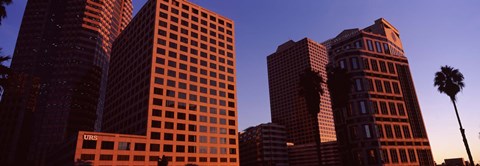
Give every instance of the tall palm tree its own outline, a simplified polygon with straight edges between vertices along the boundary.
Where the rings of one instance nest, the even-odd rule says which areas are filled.
[[[321,144],[319,129],[318,118],[318,114],[320,111],[320,103],[321,97],[324,92],[322,88],[324,81],[319,72],[311,69],[312,68],[307,68],[300,76],[299,89],[300,87],[300,95],[303,96],[306,102],[307,110],[310,114],[310,116],[313,120],[315,129],[315,137],[317,152],[319,163],[319,165],[322,165],[320,149],[320,142]]]
[[[6,17],[7,15],[6,10],[6,6],[12,3],[12,0],[0,0],[0,26],[1,24],[2,19]]]
[[[446,65],[441,67],[441,71],[435,73],[434,84],[434,86],[438,86],[438,90],[440,93],[444,93],[448,96],[449,96],[453,104],[458,122],[460,127],[460,129],[463,139],[464,144],[469,158],[470,164],[470,165],[474,166],[474,164],[473,160],[467,140],[465,134],[465,130],[463,129],[461,121],[458,112],[456,104],[456,96],[465,86],[464,81],[463,83],[464,78],[463,74],[457,69],[455,69],[452,67]]]

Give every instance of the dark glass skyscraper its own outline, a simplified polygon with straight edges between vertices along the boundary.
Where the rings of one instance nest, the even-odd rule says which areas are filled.
[[[23,75],[24,81],[35,80],[35,84],[24,84],[26,89],[22,89],[26,93],[18,93],[18,87],[10,87],[6,92],[0,108],[1,118],[7,119],[0,126],[2,133],[0,137],[1,146],[0,159],[4,163],[16,163],[30,161],[29,165],[43,165],[48,150],[68,137],[76,136],[79,130],[94,131],[96,118],[98,119],[103,107],[109,58],[113,42],[130,21],[132,13],[132,0],[106,0],[102,1],[90,0],[29,0],[25,10],[11,66],[16,75]],[[28,109],[24,106],[28,99]],[[34,95],[24,95],[29,92]],[[23,118],[28,115],[27,119]],[[17,142],[21,137],[21,141]]]

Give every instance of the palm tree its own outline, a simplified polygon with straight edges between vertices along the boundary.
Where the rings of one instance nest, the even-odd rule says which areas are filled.
[[[10,73],[10,69],[6,66],[3,63],[11,59],[11,57],[7,56],[2,56],[1,53],[2,48],[0,48],[0,88],[2,91],[1,90],[2,94],[5,88],[7,83],[8,74]]]
[[[0,26],[1,24],[2,19],[6,17],[7,15],[6,10],[6,6],[12,3],[12,0],[0,0]]]
[[[300,87],[300,95],[303,96],[306,102],[308,112],[312,115],[310,115],[313,119],[315,130],[315,138],[318,157],[319,161],[319,165],[321,165],[320,142],[321,144],[320,137],[318,119],[318,114],[320,111],[320,104],[321,96],[324,92],[322,88],[324,81],[319,72],[311,69],[312,68],[307,68],[300,76],[299,89]]]
[[[452,68],[454,67],[446,66],[442,66],[440,71],[435,73],[434,86],[438,86],[438,90],[440,93],[444,93],[448,96],[449,96],[453,104],[458,122],[460,127],[460,129],[463,139],[464,144],[469,158],[470,164],[470,165],[474,166],[474,164],[473,160],[467,140],[465,134],[465,130],[463,129],[461,121],[458,112],[456,104],[456,96],[465,86],[464,81],[463,83],[464,78],[463,74],[457,69]]]

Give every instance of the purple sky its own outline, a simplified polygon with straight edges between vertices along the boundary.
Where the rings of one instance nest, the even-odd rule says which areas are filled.
[[[434,73],[443,65],[450,65],[459,69],[465,76],[466,87],[463,92],[458,94],[458,107],[473,155],[475,162],[480,164],[480,108],[475,103],[480,101],[480,81],[478,64],[480,66],[480,1],[471,0],[457,1],[421,1],[363,0],[326,1],[310,0],[299,1],[283,0],[192,0],[193,2],[227,17],[235,20],[237,58],[239,117],[240,131],[247,127],[270,121],[266,56],[274,52],[277,46],[290,39],[295,40],[308,37],[320,42],[335,36],[344,29],[355,28],[363,28],[372,24],[374,20],[383,17],[395,26],[400,32],[406,54],[409,60],[417,92],[435,159],[440,164],[444,158],[463,157],[467,159],[466,154],[456,120],[452,105],[447,96],[438,93],[433,86]],[[13,4],[7,7],[8,17],[2,23],[0,27],[0,47],[4,47],[3,54],[12,55],[21,20],[25,6],[26,0],[14,0]],[[146,0],[133,0],[135,12],[144,4]]]

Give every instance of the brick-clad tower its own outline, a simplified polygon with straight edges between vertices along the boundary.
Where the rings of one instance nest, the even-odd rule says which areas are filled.
[[[350,91],[348,106],[334,109],[336,127],[341,156],[346,165],[411,165],[430,166],[434,164],[430,146],[409,67],[399,35],[399,31],[384,19],[377,19],[373,25],[363,29],[353,29],[345,30],[336,37],[324,43],[329,50],[329,54],[332,65],[346,70],[353,84]]]

